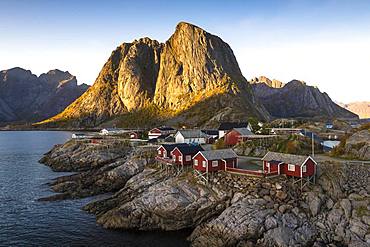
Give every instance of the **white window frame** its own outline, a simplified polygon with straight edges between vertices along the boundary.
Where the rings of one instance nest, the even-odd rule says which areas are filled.
[[[306,165],[303,165],[302,168],[302,172],[305,173],[307,172],[307,168]]]
[[[191,155],[186,155],[185,159],[187,160],[185,161],[191,161]]]
[[[173,156],[173,160],[175,163],[176,159],[176,156],[174,154]]]
[[[194,165],[197,166],[198,166],[198,160],[196,159],[194,159]]]
[[[158,154],[161,155],[162,151],[161,153],[161,150],[158,150]]]
[[[212,167],[218,167],[219,163],[218,160],[214,160],[213,162],[212,160]]]
[[[267,169],[268,168],[270,167],[270,163],[268,161],[266,164]]]
[[[295,165],[289,164],[288,165],[288,171],[293,171],[294,173],[295,169]]]
[[[163,152],[163,157],[167,157],[167,151],[165,149]]]
[[[207,161],[202,160],[204,161],[202,161],[202,166],[205,167],[206,167]]]
[[[182,158],[181,154],[178,158],[178,161],[181,162],[182,162]]]

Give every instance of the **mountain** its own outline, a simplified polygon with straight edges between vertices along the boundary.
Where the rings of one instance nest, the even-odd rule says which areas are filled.
[[[309,118],[315,117],[320,118],[358,118],[357,115],[341,107],[332,101],[326,92],[323,93],[316,87],[306,85],[305,81],[293,80],[285,84],[281,83],[272,83],[272,81],[267,78],[260,80],[252,80],[252,86],[256,97],[261,101],[264,106],[273,117],[280,118],[292,118],[296,117]]]
[[[12,69],[0,71],[0,124],[11,123],[25,123],[39,121],[50,117],[62,111],[67,106],[86,91],[88,87],[86,84],[81,85],[77,85],[76,77],[72,75],[68,72],[64,72],[59,70],[52,70],[39,76],[32,74],[31,71],[20,68],[12,68]]]
[[[251,80],[250,83],[253,84],[263,83],[269,86],[269,87],[276,88],[281,88],[285,85],[284,83],[280,81],[275,79],[271,80],[268,78],[264,76],[259,76],[261,77],[256,77]]]
[[[339,103],[338,104],[342,107],[358,115],[361,119],[370,118],[370,102],[368,101],[363,101],[361,102],[352,102],[347,104]]]
[[[79,98],[60,114],[48,120],[41,123],[50,126],[66,125],[71,126],[96,126],[118,117],[123,125],[127,125],[130,117],[138,112],[155,111],[151,116],[172,123],[210,126],[221,119],[229,120],[254,116],[260,119],[269,119],[269,114],[256,100],[249,84],[242,74],[232,50],[229,45],[217,37],[192,24],[181,22],[177,26],[173,35],[164,44],[146,37],[129,43],[123,43],[114,50],[100,72],[94,84]],[[150,118],[144,116],[144,120],[138,123],[144,126]]]

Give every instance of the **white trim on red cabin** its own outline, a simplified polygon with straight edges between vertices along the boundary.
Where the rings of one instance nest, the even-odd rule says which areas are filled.
[[[202,151],[198,151],[198,153],[196,153],[192,159],[194,159],[199,153],[208,163],[208,159],[205,157],[204,156],[201,152]]]
[[[300,165],[302,166],[304,164],[310,159],[315,163],[316,166],[317,164],[317,162],[310,156],[308,156],[305,161]]]

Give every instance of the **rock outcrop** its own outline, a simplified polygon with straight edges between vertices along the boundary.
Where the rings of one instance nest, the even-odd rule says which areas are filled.
[[[341,107],[332,101],[328,94],[320,92],[320,91],[317,87],[309,86],[304,82],[296,80],[291,81],[281,87],[277,86],[275,87],[271,80],[262,78],[261,80],[258,80],[252,84],[253,90],[256,96],[272,116],[278,118],[292,118],[296,117],[309,118],[313,117],[330,119],[335,118],[347,118],[349,119],[358,118],[357,115]]]
[[[123,114],[133,112],[150,107],[160,110],[157,116],[165,120],[173,119],[177,122],[187,122],[190,117],[191,124],[206,125],[208,120],[219,113],[226,119],[231,116],[247,117],[252,116],[262,119],[266,119],[270,116],[261,105],[255,99],[250,85],[242,75],[235,57],[230,47],[218,37],[207,32],[196,26],[182,22],[177,25],[175,32],[165,44],[144,37],[131,43],[123,43],[113,52],[101,71],[92,87],[81,97],[68,107],[65,111],[42,123],[51,126],[65,122],[73,126],[96,126],[107,120]],[[214,113],[205,120],[202,114],[210,105]],[[126,118],[122,117],[123,125]]]
[[[115,192],[84,206],[85,210],[96,215],[98,223],[109,229],[167,230],[194,229],[189,238],[193,246],[279,246],[283,247],[296,246],[366,246],[370,243],[369,172],[369,165],[362,164],[335,163],[324,159],[319,163],[317,181],[315,185],[301,189],[286,177],[260,178],[241,176],[224,172],[213,174],[208,184],[204,184],[190,171],[179,173],[166,169],[161,169],[152,159],[155,149],[151,146],[134,148],[113,146],[105,150],[100,148],[98,144],[95,149],[86,147],[97,145],[79,144],[74,140],[55,148],[42,159],[50,165],[55,163],[57,168],[64,167],[73,171],[84,169],[84,171],[70,176],[59,178],[52,183],[52,190],[61,193],[42,200],[53,200],[84,197],[109,192]],[[69,165],[62,153],[63,147],[70,157],[73,165]],[[93,156],[98,157],[97,165],[92,162]],[[119,149],[124,150],[119,157],[115,152]],[[106,154],[107,150],[113,155]]]
[[[368,101],[363,101],[361,102],[352,102],[347,104],[339,103],[339,105],[348,110],[356,114],[362,119],[370,118],[370,102]]]
[[[275,79],[271,80],[268,78],[264,76],[259,76],[258,78],[256,77],[251,80],[250,83],[253,84],[263,83],[272,88],[281,88],[285,85],[284,83],[280,81]]]
[[[17,122],[22,123],[27,123],[39,121],[50,117],[61,112],[71,103],[86,91],[88,86],[84,84],[78,86],[76,78],[68,72],[64,72],[59,70],[52,70],[38,77],[29,71],[19,68],[15,68],[6,70],[0,72],[0,124]]]

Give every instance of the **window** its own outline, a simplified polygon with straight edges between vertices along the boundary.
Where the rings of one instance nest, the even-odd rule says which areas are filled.
[[[167,157],[167,153],[166,149],[163,153],[163,156],[166,157]]]
[[[197,166],[198,166],[198,160],[194,159],[194,165]]]
[[[176,161],[176,157],[177,156],[173,155],[173,161]]]
[[[306,172],[307,170],[307,168],[305,164],[302,168],[302,172]]]
[[[270,163],[268,161],[266,164],[267,169],[268,168],[270,167]]]
[[[182,161],[182,156],[179,156],[178,159],[181,163]]]
[[[161,150],[158,150],[158,154],[160,155],[161,154]]]
[[[288,171],[295,171],[295,165],[288,164]]]
[[[202,161],[202,166],[205,167],[206,167],[206,161]]]
[[[191,161],[191,155],[187,155],[186,157],[186,161]]]
[[[216,160],[214,161],[212,161],[212,167],[218,167],[218,161]]]

